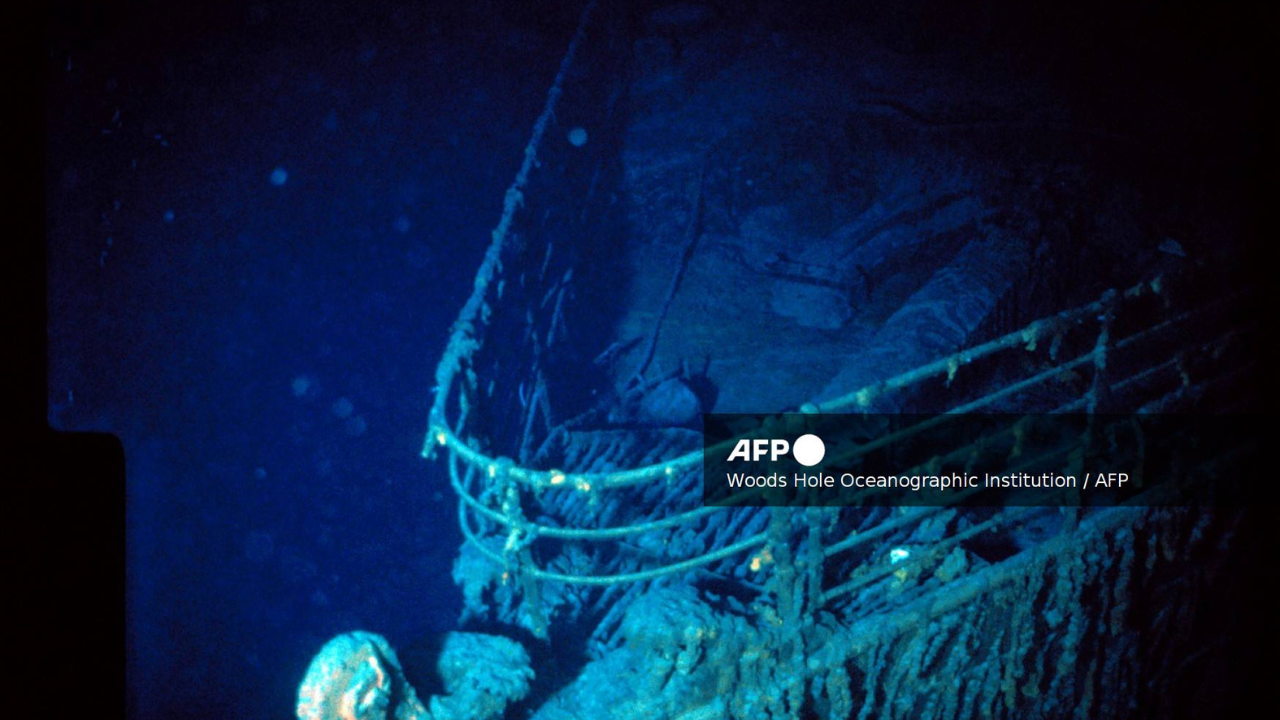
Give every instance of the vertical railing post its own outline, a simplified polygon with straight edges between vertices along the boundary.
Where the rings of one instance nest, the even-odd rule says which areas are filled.
[[[800,607],[799,599],[795,597],[796,581],[796,572],[790,544],[790,527],[793,508],[776,506],[769,508],[770,516],[766,549],[773,566],[772,590],[775,597],[777,612],[783,622],[790,623],[798,619]]]
[[[1093,375],[1091,385],[1086,395],[1086,425],[1080,450],[1071,454],[1069,473],[1076,475],[1082,472],[1097,448],[1101,447],[1099,415],[1104,414],[1112,409],[1110,380],[1108,371],[1109,353],[1112,344],[1111,337],[1116,308],[1117,293],[1113,288],[1100,297],[1102,308],[1097,318],[1099,325],[1098,333],[1092,353],[1093,359]],[[1080,494],[1078,490],[1069,491],[1064,531],[1073,532],[1078,521]]]
[[[1091,387],[1085,400],[1092,430],[1094,415],[1109,412],[1111,390],[1108,378],[1109,351],[1111,344],[1111,331],[1116,309],[1116,290],[1109,290],[1101,297],[1103,308],[1098,318],[1099,330],[1092,354],[1094,370]]]
[[[823,533],[831,510],[819,507],[807,507],[805,512],[808,529],[805,558],[805,569],[807,576],[807,583],[805,603],[805,620],[812,619],[820,607],[823,591],[822,585],[825,559],[823,544]]]

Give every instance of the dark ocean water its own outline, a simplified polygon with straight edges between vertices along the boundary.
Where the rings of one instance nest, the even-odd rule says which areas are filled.
[[[555,25],[464,4],[380,4],[371,10],[325,2],[237,4],[223,8],[146,3],[125,7],[65,7],[54,15],[46,68],[50,423],[56,428],[117,433],[128,461],[128,684],[130,709],[140,717],[279,717],[291,714],[293,693],[311,655],[333,633],[365,627],[403,644],[455,622],[461,601],[447,573],[460,538],[439,469],[418,458],[434,366],[447,328],[463,299],[567,34]]]

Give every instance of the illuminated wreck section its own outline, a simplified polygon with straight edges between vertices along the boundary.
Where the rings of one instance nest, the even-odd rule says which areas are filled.
[[[448,470],[465,539],[454,568],[470,624],[549,649],[561,678],[534,666],[520,643],[494,635],[456,633],[452,642],[482,647],[450,681],[447,696],[419,700],[403,683],[391,649],[365,635],[333,642],[335,686],[309,699],[307,717],[496,717],[513,701],[537,718],[902,718],[1167,716],[1177,707],[1211,710],[1230,686],[1215,664],[1233,649],[1222,634],[1229,604],[1214,601],[1213,587],[1244,571],[1233,554],[1247,526],[1239,509],[1137,495],[1112,506],[722,507],[704,504],[702,412],[864,413],[873,439],[878,413],[1200,413],[1248,410],[1255,330],[1249,293],[1173,239],[1143,248],[1127,237],[1059,240],[1030,209],[1045,190],[964,149],[983,146],[982,133],[894,94],[893,86],[913,87],[910,67],[885,70],[867,47],[856,79],[787,46],[784,38],[719,34],[697,5],[646,16],[639,41],[607,8],[588,8],[551,88],[476,279],[442,358],[424,455]],[[1210,481],[1231,464],[1225,456],[1197,468]],[[975,446],[967,442],[934,460],[963,459]],[[464,656],[444,653],[441,674]]]

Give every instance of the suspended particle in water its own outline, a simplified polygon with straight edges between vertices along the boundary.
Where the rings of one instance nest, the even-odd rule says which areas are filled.
[[[347,398],[341,397],[333,403],[331,410],[336,417],[345,419],[349,417],[353,414],[354,408],[353,404]]]
[[[284,185],[288,178],[288,173],[283,167],[279,166],[273,169],[269,177],[271,184],[278,187]]]
[[[588,142],[588,134],[585,128],[579,126],[573,128],[568,132],[567,137],[568,141],[575,147],[582,147]]]
[[[310,378],[304,375],[299,375],[292,382],[292,391],[295,397],[301,398],[308,394],[314,384]]]

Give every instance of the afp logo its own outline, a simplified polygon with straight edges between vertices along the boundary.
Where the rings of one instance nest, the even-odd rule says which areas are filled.
[[[780,438],[770,439],[765,438],[739,439],[728,457],[727,461],[759,461],[767,456],[769,460],[775,462],[781,457],[790,453],[798,463],[806,467],[812,467],[822,461],[825,455],[825,445],[821,438],[813,434],[806,434],[799,437],[792,443]]]

